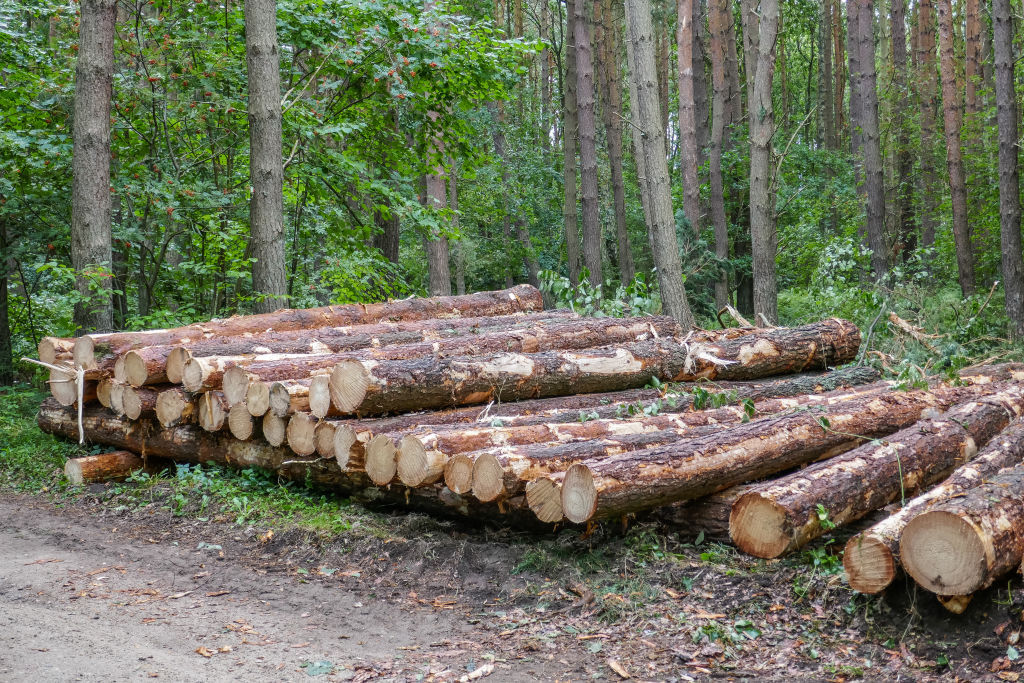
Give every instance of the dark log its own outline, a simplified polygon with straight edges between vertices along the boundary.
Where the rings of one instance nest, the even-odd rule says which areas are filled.
[[[756,557],[773,558],[794,550],[826,532],[820,517],[822,510],[826,513],[830,528],[856,520],[892,502],[908,497],[942,479],[954,469],[968,461],[1015,416],[1024,411],[1024,388],[1012,383],[1002,391],[957,405],[943,415],[924,420],[878,441],[869,443],[845,454],[757,487],[737,500],[730,517],[730,535],[738,548]]]

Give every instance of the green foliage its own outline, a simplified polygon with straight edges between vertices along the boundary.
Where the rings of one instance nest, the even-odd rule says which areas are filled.
[[[634,281],[624,286],[620,284],[615,286],[611,280],[606,280],[604,287],[600,289],[593,287],[587,280],[588,273],[584,267],[581,273],[581,282],[574,288],[568,278],[549,270],[541,272],[541,290],[552,295],[558,308],[568,308],[583,315],[602,317],[620,317],[646,315],[659,312],[661,304],[659,299],[643,274],[638,275]],[[602,290],[614,293],[610,296],[605,296]]]
[[[63,465],[68,457],[100,451],[96,448],[84,448],[41,432],[35,422],[35,414],[45,394],[29,387],[0,387],[0,487],[33,492],[51,490],[59,488],[63,473]]]

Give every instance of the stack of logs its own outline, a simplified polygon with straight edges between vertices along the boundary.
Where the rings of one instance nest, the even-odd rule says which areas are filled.
[[[954,385],[937,381],[910,390],[881,380],[867,367],[834,368],[856,358],[861,334],[850,322],[832,319],[798,327],[682,331],[670,317],[591,318],[563,310],[544,311],[539,291],[523,285],[497,292],[241,316],[173,329],[43,339],[39,358],[51,366],[51,398],[39,410],[43,430],[122,449],[110,457],[68,464],[75,482],[125,474],[149,456],[181,462],[269,468],[281,476],[333,488],[368,500],[519,522],[588,523],[670,505],[671,517],[697,527],[725,527],[741,550],[773,558],[895,501],[908,501],[900,513],[851,541],[845,557],[852,584],[869,593],[900,560],[914,578],[945,596],[973,591],[1021,557],[1023,533],[1014,537],[1017,550],[993,553],[991,543],[1003,520],[1024,518],[1019,508],[992,506],[990,488],[1024,487],[1024,472],[1005,471],[979,489],[979,483],[1024,457],[1024,427],[1010,421],[1024,410],[1023,370],[1014,364],[976,369]],[[967,561],[947,567],[933,557],[947,533],[957,535],[941,562]],[[910,496],[950,475],[948,481],[917,500]]]

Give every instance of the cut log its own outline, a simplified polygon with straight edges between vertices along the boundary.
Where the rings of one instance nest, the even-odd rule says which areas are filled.
[[[316,451],[322,458],[335,458],[335,448],[334,443],[336,427],[332,421],[322,420],[316,426],[315,433]]]
[[[60,361],[65,362],[71,361],[73,357],[72,353],[75,339],[71,338],[60,338],[48,336],[42,338],[37,345],[37,349],[39,360],[52,365]]]
[[[257,378],[247,372],[244,368],[235,366],[226,369],[222,378],[221,384],[221,388],[229,405],[233,406],[246,400],[249,387]]]
[[[367,442],[365,448],[365,459],[364,468],[371,481],[379,486],[386,486],[394,480],[397,472],[397,448],[395,444],[389,437],[382,435],[376,435]]]
[[[115,414],[120,416],[125,414],[123,399],[125,390],[127,386],[120,382],[114,381],[111,386],[110,393],[110,410]]]
[[[95,367],[97,355],[120,354],[136,348],[161,345],[186,344],[213,337],[226,337],[269,330],[287,331],[403,320],[422,320],[434,318],[504,315],[541,310],[543,306],[541,292],[528,285],[520,285],[510,289],[457,296],[411,299],[374,304],[351,304],[309,309],[283,309],[272,313],[235,317],[171,329],[86,335],[75,340],[73,352],[75,362],[87,369]]]
[[[561,491],[559,485],[547,477],[543,477],[530,482],[527,486],[525,492],[526,501],[529,508],[536,516],[541,523],[556,523],[562,521],[565,517],[561,501]]]
[[[693,537],[703,533],[706,539],[729,543],[729,519],[733,504],[743,495],[760,485],[759,482],[734,486],[704,497],[667,506],[654,511],[654,518],[671,528]]]
[[[448,458],[444,471],[444,480],[447,487],[455,493],[461,495],[470,493],[472,489],[473,469],[474,462],[472,457],[466,454],[461,454]]]
[[[999,474],[958,496],[939,503],[911,520],[904,529],[900,541],[900,558],[903,568],[922,587],[941,596],[965,596],[986,588],[1002,576],[1019,568],[1024,555],[1024,464],[1002,470]]]
[[[261,417],[270,409],[270,384],[256,380],[249,382],[246,392],[245,399],[246,406],[253,417]]]
[[[71,485],[78,486],[88,483],[116,480],[122,480],[128,477],[134,472],[144,468],[144,461],[133,452],[122,450],[100,454],[69,459],[65,464],[64,471],[66,477]]]
[[[124,381],[135,387],[151,384],[165,383],[169,381],[166,370],[167,362],[166,354],[154,353],[151,347],[127,351],[123,356],[123,367]],[[155,347],[159,349],[167,347]]]
[[[110,397],[113,381],[109,379],[102,379],[97,382],[96,399],[103,406],[109,408],[110,406]]]
[[[268,390],[269,400],[269,412],[279,417],[283,418],[295,412],[305,411],[309,410],[309,388],[311,379],[304,380],[293,380],[279,381],[271,383]]]
[[[1012,417],[1024,411],[1024,388],[1011,383],[1002,391],[958,405],[939,417],[923,420],[882,440],[866,444],[850,452],[757,487],[737,500],[730,517],[730,535],[736,546],[746,553],[763,558],[774,558],[798,548],[826,532],[820,517],[824,510],[831,527],[851,522],[944,478],[950,471],[974,457],[978,450],[1007,425]]]
[[[985,445],[973,460],[957,469],[941,484],[907,502],[905,506],[869,529],[851,538],[846,545],[843,558],[851,588],[865,594],[879,594],[895,580],[899,566],[898,552],[900,535],[910,520],[937,504],[966,492],[1005,468],[1024,463],[1024,419],[1018,417],[1014,422]]]
[[[186,392],[182,389],[175,387],[159,392],[155,409],[157,419],[164,428],[170,428],[182,423],[186,423],[192,421],[196,414],[196,401]]]
[[[48,382],[51,395],[62,405],[67,406],[77,404],[79,391],[74,371],[50,370]],[[82,392],[83,401],[87,403],[96,399],[97,384],[95,380],[86,379],[83,383]]]
[[[654,378],[677,381],[704,378],[743,379],[824,367],[853,359],[861,338],[855,325],[838,319],[795,328],[776,328],[717,343],[685,342],[661,339],[574,351],[549,351],[531,354],[501,353],[481,356],[384,361],[345,360],[334,367],[330,382],[332,402],[341,413],[365,415],[504,400],[621,390],[642,386]]]
[[[443,478],[447,457],[442,453],[435,450],[425,450],[417,439],[405,438],[398,445],[398,453],[396,465],[398,479],[407,486],[414,487],[429,485],[439,481]]]
[[[562,486],[562,500],[566,517],[573,522],[583,522],[596,518],[613,517],[678,501],[700,497],[731,486],[760,478],[849,449],[850,444],[884,436],[915,423],[926,408],[944,410],[955,404],[993,391],[985,386],[939,387],[932,391],[916,391],[869,394],[817,410],[765,417],[733,427],[722,433],[577,464],[572,468],[588,468],[592,471],[593,491],[567,492],[562,480],[569,473],[550,475],[554,482]],[[590,508],[566,507],[565,502],[570,493],[573,501],[595,501]],[[586,486],[586,478],[579,477],[572,480]]]
[[[315,432],[317,421],[310,413],[294,413],[288,420],[286,431],[286,437],[288,445],[295,453],[305,456],[311,455],[316,452],[316,443]]]
[[[326,417],[338,415],[338,411],[333,406],[331,400],[329,383],[331,379],[326,375],[320,375],[311,378],[309,382],[308,400],[310,413],[321,419]]]
[[[255,418],[251,415],[244,402],[234,404],[229,410],[227,421],[230,433],[236,438],[243,441],[250,439],[253,435],[255,427]]]
[[[198,424],[205,430],[211,432],[221,431],[226,424],[229,408],[221,391],[210,391],[198,396]]]
[[[272,446],[279,447],[285,443],[287,436],[287,429],[288,419],[277,416],[269,412],[263,416],[262,423],[262,431],[264,439]]]
[[[194,425],[182,425],[162,431],[150,420],[131,421],[116,417],[98,406],[88,406],[84,407],[83,423],[88,441],[143,453],[150,457],[164,457],[179,463],[207,464],[211,462],[238,468],[259,467],[269,470],[278,477],[343,493],[364,504],[392,508],[414,507],[429,512],[479,521],[492,520],[503,526],[514,524],[530,527],[533,514],[525,515],[515,501],[507,501],[503,512],[496,506],[487,505],[453,494],[441,485],[411,489],[404,487],[377,488],[371,485],[366,475],[360,472],[343,472],[334,460],[315,458],[300,458],[287,449],[273,447],[258,440],[239,441],[225,433],[208,433]],[[77,411],[47,399],[40,408],[36,421],[44,431],[78,440]]]
[[[123,384],[122,397],[122,406],[124,414],[130,419],[135,420],[139,419],[143,415],[148,415],[155,411],[158,398],[160,393],[158,389],[147,387],[134,388]]]

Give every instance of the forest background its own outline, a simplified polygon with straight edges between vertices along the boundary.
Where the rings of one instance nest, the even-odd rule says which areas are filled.
[[[398,0],[252,0],[246,4],[205,0],[83,1],[3,0],[0,17],[0,384],[30,371],[12,359],[32,354],[40,337],[94,329],[163,327],[258,310],[501,288],[522,281],[541,286],[550,303],[605,315],[663,310],[684,322],[710,326],[727,303],[757,322],[789,324],[834,315],[854,319],[865,332],[867,357],[900,372],[1020,355],[1011,340],[1024,334],[1019,175],[1020,5],[1012,0],[738,0],[503,0],[463,3]],[[884,322],[890,310],[941,336],[907,345]]]

